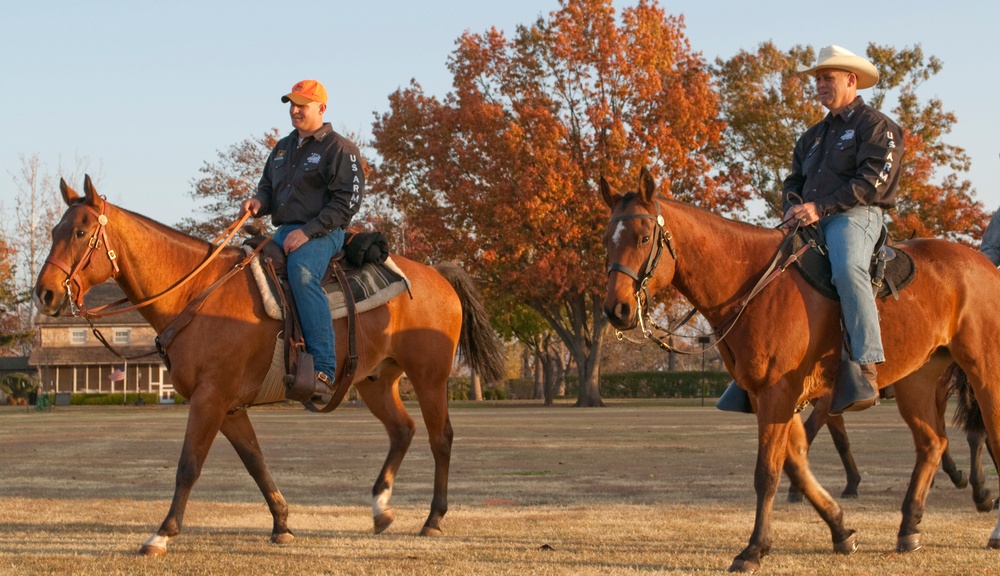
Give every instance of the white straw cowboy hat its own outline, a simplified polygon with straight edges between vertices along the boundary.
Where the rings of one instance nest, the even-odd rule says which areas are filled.
[[[800,64],[796,70],[800,73],[809,73],[821,69],[830,68],[843,70],[856,74],[859,89],[869,88],[877,84],[879,77],[878,71],[872,63],[865,59],[856,55],[844,48],[836,45],[831,45],[822,48],[819,53],[816,64],[811,67],[807,67]]]

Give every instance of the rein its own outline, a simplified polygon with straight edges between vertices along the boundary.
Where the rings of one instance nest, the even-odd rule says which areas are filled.
[[[81,316],[88,319],[116,315],[144,307],[171,294],[183,286],[212,262],[226,246],[228,242],[251,215],[249,211],[244,214],[213,240],[214,249],[200,265],[162,292],[130,306],[119,308],[114,308],[128,302],[127,298],[89,310],[84,307],[82,287],[78,277],[80,272],[88,266],[97,247],[103,243],[107,250],[108,257],[112,264],[116,276],[119,272],[116,251],[108,247],[106,230],[109,220],[106,214],[107,204],[106,198],[102,197],[100,213],[87,205],[81,206],[98,217],[98,227],[90,239],[87,253],[71,268],[60,260],[50,257],[46,261],[67,273],[67,279],[64,284],[72,306],[71,316]],[[72,283],[80,289],[74,298]]]
[[[633,279],[639,286],[634,294],[637,304],[639,325],[644,337],[667,351],[685,355],[697,355],[718,347],[733,328],[751,300],[801,256],[807,250],[815,246],[815,241],[811,240],[798,250],[790,255],[779,265],[782,254],[799,228],[798,224],[782,241],[770,263],[757,282],[739,301],[729,320],[723,323],[724,328],[702,336],[716,336],[715,341],[704,350],[688,351],[675,348],[662,337],[653,333],[654,328],[663,332],[668,336],[678,336],[686,338],[697,338],[678,334],[673,331],[688,323],[698,310],[693,307],[672,329],[659,326],[652,320],[650,312],[651,295],[647,283],[652,277],[661,255],[663,246],[667,246],[668,250],[676,262],[677,256],[672,241],[672,235],[665,227],[665,222],[660,209],[659,201],[654,201],[656,208],[656,215],[645,213],[617,216],[610,219],[609,223],[635,219],[652,219],[655,223],[653,237],[654,243],[641,274],[629,267],[616,262],[609,265],[608,276],[613,272],[623,273]],[[627,338],[621,330],[615,329],[615,336],[620,341]]]
[[[166,346],[157,341],[157,349],[147,353],[125,356],[113,347],[95,325],[93,319],[120,314],[147,306],[171,294],[186,284],[212,262],[222,251],[230,240],[251,215],[248,211],[231,224],[210,243],[216,247],[197,267],[165,290],[156,295],[129,306],[114,308],[128,302],[126,298],[89,310],[84,307],[82,286],[78,274],[89,265],[97,248],[103,244],[116,276],[120,271],[117,261],[118,253],[109,247],[105,228],[109,222],[106,212],[108,203],[102,196],[100,212],[87,205],[81,206],[97,217],[98,226],[88,242],[87,252],[72,268],[60,260],[52,257],[45,260],[68,274],[64,284],[71,306],[71,316],[84,318],[95,336],[105,347],[117,357],[128,360],[163,354]],[[256,256],[267,242],[262,242],[258,247],[195,298],[168,327],[172,336],[186,325],[194,311],[198,309],[209,294],[242,269]],[[74,283],[78,289],[75,297],[72,287]],[[175,324],[184,319],[178,328]]]

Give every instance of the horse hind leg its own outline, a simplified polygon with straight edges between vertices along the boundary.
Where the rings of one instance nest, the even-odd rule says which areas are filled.
[[[382,468],[372,488],[373,502],[372,509],[375,535],[383,532],[394,522],[394,513],[389,503],[391,498],[395,477],[413,438],[416,427],[414,422],[403,406],[398,393],[398,382],[403,370],[396,367],[385,371],[374,381],[364,380],[356,384],[358,392],[373,415],[383,423],[389,437],[389,450]]]
[[[245,409],[227,416],[220,429],[233,446],[247,470],[262,492],[272,516],[273,524],[270,542],[277,544],[289,544],[293,542],[294,536],[287,524],[288,505],[274,483],[266,465],[252,425]]]

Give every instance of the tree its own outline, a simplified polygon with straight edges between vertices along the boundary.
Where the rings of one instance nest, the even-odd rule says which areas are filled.
[[[50,246],[50,231],[58,220],[61,206],[57,201],[57,189],[37,154],[31,156],[20,155],[20,172],[10,174],[16,188],[17,203],[14,210],[14,216],[10,223],[12,230],[7,229],[8,221],[4,219],[3,234],[9,241],[3,243],[3,269],[0,273],[0,282],[8,282],[13,294],[2,302],[5,311],[10,311],[12,306],[16,308],[17,328],[10,333],[21,350],[9,352],[28,355],[34,338],[26,336],[34,333],[35,309],[30,294]],[[78,157],[77,164],[82,162]],[[65,172],[60,166],[60,172]]]
[[[619,185],[631,187],[643,165],[671,184],[673,195],[709,208],[733,209],[742,206],[742,198],[728,193],[722,175],[711,173],[711,159],[721,141],[716,95],[702,56],[691,51],[681,17],[667,17],[655,2],[643,0],[622,12],[618,22],[611,0],[561,0],[560,9],[528,26],[519,26],[512,41],[494,29],[480,35],[465,33],[448,63],[455,89],[442,100],[426,95],[416,81],[390,95],[390,111],[378,117],[373,127],[374,146],[383,158],[373,189],[388,196],[405,218],[411,254],[432,260],[459,259],[478,277],[488,294],[511,294],[546,321],[570,350],[580,375],[579,406],[602,405],[598,384],[600,356],[608,325],[602,314],[604,255],[599,232],[607,225],[607,211],[599,199],[597,181],[602,174]]]
[[[889,113],[904,129],[905,147],[896,207],[890,211],[890,231],[894,237],[903,239],[913,236],[940,236],[968,243],[981,236],[986,220],[981,203],[973,199],[974,192],[968,180],[960,180],[958,174],[969,170],[969,158],[962,148],[945,143],[943,138],[958,120],[953,113],[944,111],[942,102],[936,98],[922,103],[917,93],[922,84],[942,69],[942,63],[934,57],[925,58],[920,46],[899,50],[870,43],[866,54],[880,71],[880,83],[870,92],[861,94],[867,103],[880,110],[887,105],[889,95],[895,95],[897,104]],[[727,122],[725,151],[719,160],[737,182],[769,207],[766,217],[773,223],[781,214],[781,182],[790,169],[790,156],[796,140],[809,126],[822,119],[826,112],[816,99],[811,77],[796,73],[796,65],[814,63],[813,48],[796,46],[784,54],[769,42],[760,45],[755,53],[741,51],[729,60],[716,59],[713,72],[718,81],[723,119]]]
[[[34,336],[34,331],[23,324],[19,309],[20,305],[24,302],[24,292],[18,288],[15,279],[13,260],[16,252],[0,237],[0,355],[16,355],[22,353],[22,347],[31,342]]]
[[[260,136],[248,138],[231,146],[223,151],[218,151],[215,163],[206,161],[199,170],[202,176],[192,181],[191,197],[198,201],[207,202],[198,210],[202,213],[197,216],[184,218],[178,225],[179,229],[194,236],[212,240],[238,218],[240,203],[254,195],[269,153],[280,138],[279,129],[273,128]],[[267,229],[266,223],[261,223],[262,231]]]

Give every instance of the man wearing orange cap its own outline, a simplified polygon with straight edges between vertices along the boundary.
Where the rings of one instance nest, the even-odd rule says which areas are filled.
[[[819,102],[830,111],[823,120],[806,131],[794,148],[791,172],[783,182],[784,221],[788,227],[817,224],[823,232],[849,343],[851,359],[860,365],[863,381],[838,378],[834,388],[830,414],[865,409],[877,403],[878,395],[876,364],[884,362],[878,315],[869,269],[872,253],[883,226],[883,210],[894,207],[903,150],[903,132],[895,122],[863,101],[856,91],[874,86],[879,80],[878,71],[872,63],[839,46],[831,45],[821,49],[816,64],[811,67],[799,66],[799,72],[814,75]]]
[[[278,142],[269,155],[255,196],[241,203],[241,214],[247,211],[258,217],[270,214],[277,229],[272,240],[282,246],[287,256],[288,277],[299,315],[307,352],[314,357],[317,381],[316,392],[328,395],[336,373],[334,335],[328,303],[320,282],[331,258],[343,247],[345,230],[358,210],[364,191],[364,176],[362,160],[357,146],[346,138],[332,130],[331,125],[322,121],[327,107],[327,91],[317,80],[303,80],[295,85],[280,101],[290,104],[289,112],[294,130]]]

